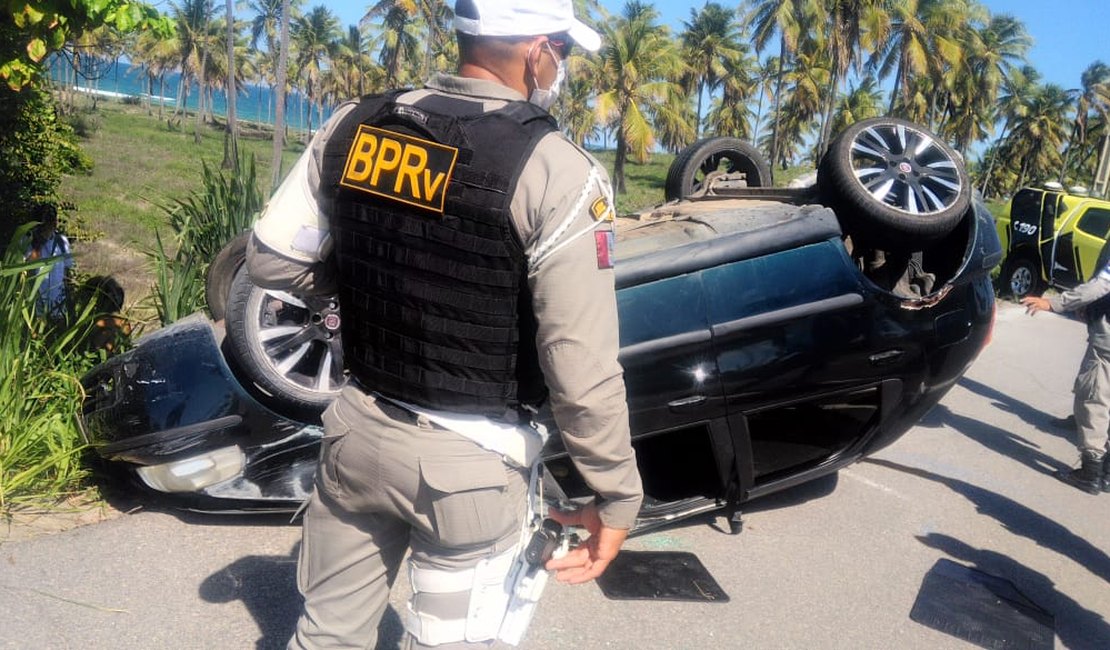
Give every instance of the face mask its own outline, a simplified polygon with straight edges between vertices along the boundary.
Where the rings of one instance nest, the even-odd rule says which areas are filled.
[[[556,61],[557,67],[556,78],[548,89],[535,88],[531,93],[529,97],[529,101],[534,104],[545,110],[549,110],[554,104],[558,96],[566,76],[566,61],[558,58],[551,49],[550,46],[547,46],[549,52]],[[533,80],[538,86],[538,81],[533,74]]]

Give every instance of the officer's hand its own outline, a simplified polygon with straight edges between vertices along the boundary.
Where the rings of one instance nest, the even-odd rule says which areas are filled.
[[[578,584],[587,582],[600,576],[618,553],[628,534],[628,530],[605,527],[602,523],[595,505],[591,504],[577,511],[563,512],[552,509],[548,515],[565,526],[582,526],[589,532],[590,536],[584,543],[571,550],[563,557],[550,560],[546,563],[545,568],[556,572],[555,576],[558,581],[569,584]]]
[[[1048,300],[1040,297],[1029,296],[1021,299],[1021,304],[1026,307],[1026,314],[1033,315],[1039,311],[1050,311],[1051,307]]]

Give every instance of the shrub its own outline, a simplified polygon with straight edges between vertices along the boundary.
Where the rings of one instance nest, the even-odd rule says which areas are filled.
[[[91,170],[91,161],[80,150],[73,130],[57,119],[52,98],[47,92],[33,87],[17,92],[0,83],[0,216],[0,246],[9,241],[16,227],[28,220],[30,207],[38,203],[59,204],[56,192],[62,174]]]
[[[257,182],[255,160],[252,156],[239,162],[238,169],[224,172],[205,163],[202,171],[203,189],[164,208],[175,234],[176,251],[171,257],[160,236],[156,237],[156,249],[147,252],[153,263],[155,278],[151,299],[162,324],[167,325],[204,307],[204,280],[207,266],[220,250],[237,235],[250,227],[264,202]]]
[[[79,456],[85,445],[80,433],[78,419],[84,394],[79,380],[105,353],[88,350],[88,341],[95,328],[95,301],[79,301],[64,321],[52,322],[35,313],[35,300],[42,277],[37,271],[57,260],[23,261],[22,250],[30,225],[17,230],[0,262],[0,365],[4,370],[0,375],[0,512],[9,512],[13,505],[46,502],[83,488],[87,470],[81,465]]]

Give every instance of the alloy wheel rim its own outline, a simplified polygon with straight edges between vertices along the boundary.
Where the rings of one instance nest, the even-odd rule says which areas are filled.
[[[937,140],[927,133],[902,124],[878,124],[864,129],[854,136],[850,145],[850,162],[853,174],[858,183],[879,202],[893,209],[916,216],[926,217],[940,213],[954,205],[960,197],[963,182],[957,161]]]
[[[253,316],[248,323],[249,339],[262,353],[263,361],[280,381],[295,389],[323,394],[336,394],[348,380],[343,371],[341,339],[339,333],[341,323],[338,304],[334,298],[300,298],[284,292],[255,287],[248,302],[248,310]]]
[[[1015,295],[1022,296],[1026,295],[1030,290],[1032,286],[1032,274],[1028,267],[1020,266],[1013,271],[1011,278],[1011,290]]]

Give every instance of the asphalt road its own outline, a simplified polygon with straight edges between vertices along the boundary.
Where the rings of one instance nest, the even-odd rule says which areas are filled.
[[[1084,347],[1083,325],[1048,313],[1029,319],[1014,304],[1000,304],[994,340],[973,368],[922,423],[891,448],[828,479],[748,506],[743,533],[735,537],[720,532],[711,516],[629,541],[629,549],[693,551],[731,599],[727,604],[608,600],[596,585],[549,587],[523,648],[967,648],[976,646],[911,620],[909,616],[927,573],[943,558],[1011,581],[1024,595],[1055,617],[1057,647],[1110,649],[1110,495],[1088,496],[1053,479],[1051,473],[1076,461],[1069,433],[1051,422],[1070,413],[1070,387]],[[106,522],[33,539],[0,543],[0,648],[279,648],[290,635],[299,605],[294,583],[298,528],[268,521],[208,518],[141,511]],[[381,647],[396,646],[406,589],[402,583],[382,627]]]

